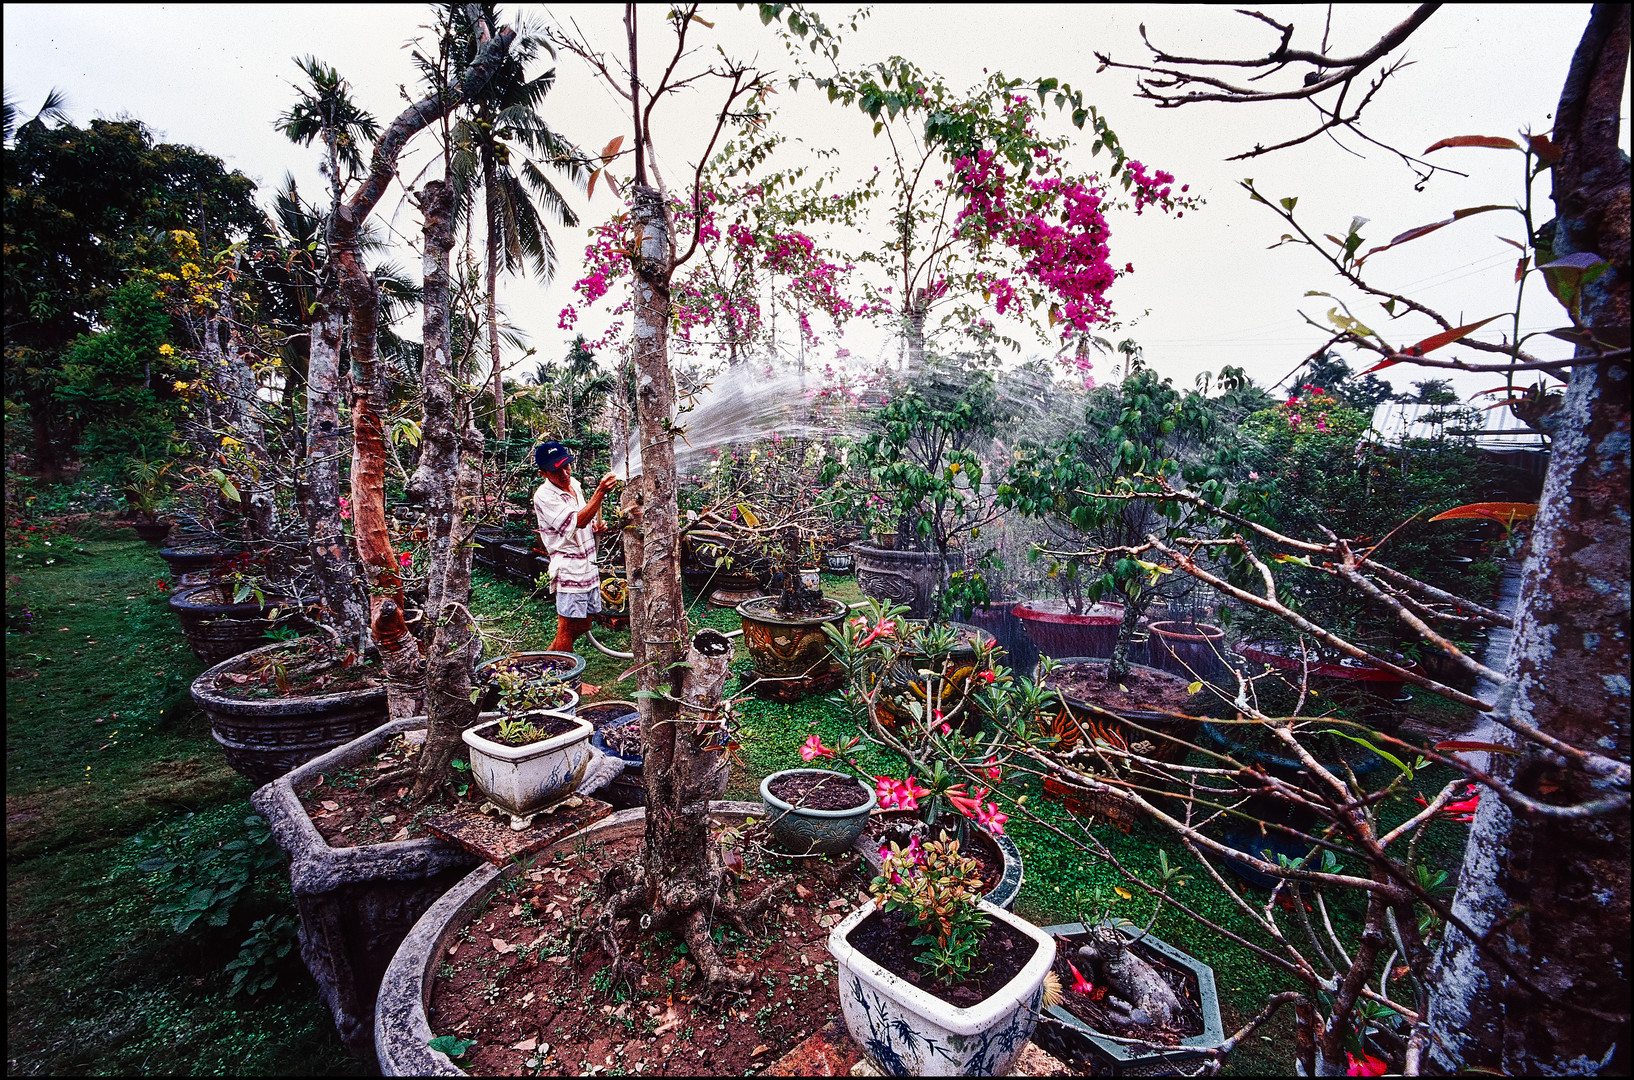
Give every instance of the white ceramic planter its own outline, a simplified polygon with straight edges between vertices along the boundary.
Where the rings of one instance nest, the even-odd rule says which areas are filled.
[[[985,901],[977,901],[981,912],[1024,933],[1038,943],[1037,951],[1018,974],[998,992],[970,1008],[958,1008],[894,974],[855,950],[847,941],[848,934],[876,909],[873,903],[862,906],[832,929],[827,948],[839,966],[839,997],[848,1031],[866,1056],[886,1075],[938,1076],[957,1075],[991,1076],[1007,1074],[1027,1043],[1037,1023],[1044,979],[1054,963],[1055,941],[1034,925]]]
[[[483,736],[497,730],[499,720],[482,723],[461,732],[468,749],[472,775],[477,787],[490,801],[512,815],[512,828],[525,828],[532,816],[569,794],[578,786],[593,755],[589,740],[594,728],[589,721],[565,713],[547,712],[541,715],[564,718],[576,725],[572,731],[524,746],[510,747]]]

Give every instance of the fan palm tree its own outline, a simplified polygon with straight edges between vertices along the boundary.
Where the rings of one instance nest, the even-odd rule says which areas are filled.
[[[495,407],[494,428],[497,438],[504,439],[504,403],[496,292],[499,268],[514,274],[529,261],[540,280],[551,280],[558,256],[545,219],[566,227],[578,226],[578,218],[546,170],[571,181],[582,190],[589,176],[584,155],[549,126],[540,109],[555,80],[554,68],[529,79],[526,68],[543,54],[555,57],[538,24],[519,23],[516,40],[493,77],[469,102],[469,108],[450,129],[449,176],[462,215],[471,213],[480,190],[486,221],[486,291],[488,346]],[[465,5],[443,4],[445,25],[450,29],[454,67],[458,71],[475,56],[479,43]],[[479,10],[489,26],[500,25],[496,4],[483,3]]]

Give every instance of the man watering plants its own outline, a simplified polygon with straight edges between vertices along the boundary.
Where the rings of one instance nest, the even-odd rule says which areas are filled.
[[[549,577],[554,591],[559,625],[551,650],[572,652],[575,641],[592,627],[590,616],[602,610],[595,534],[603,529],[599,516],[605,494],[613,487],[617,479],[611,472],[603,477],[588,501],[570,470],[576,456],[561,442],[547,441],[536,449],[534,457],[544,479],[532,498],[541,543],[549,556]]]

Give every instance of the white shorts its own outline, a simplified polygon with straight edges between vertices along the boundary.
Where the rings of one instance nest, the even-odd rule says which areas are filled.
[[[603,606],[599,589],[585,591],[557,592],[555,600],[558,617],[563,618],[588,618],[591,614],[602,612]]]

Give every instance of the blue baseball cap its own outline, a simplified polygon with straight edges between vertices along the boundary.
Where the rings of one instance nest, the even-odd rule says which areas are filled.
[[[540,469],[553,471],[573,463],[576,459],[574,454],[565,446],[557,441],[547,441],[536,448],[534,456],[537,465]]]

